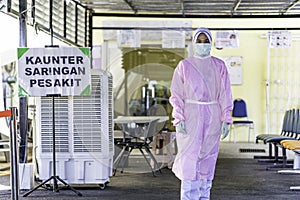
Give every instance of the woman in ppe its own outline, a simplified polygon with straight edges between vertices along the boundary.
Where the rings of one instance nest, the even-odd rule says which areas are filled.
[[[229,124],[233,123],[230,113],[233,107],[229,76],[224,61],[210,55],[212,40],[211,32],[205,28],[197,29],[193,37],[193,45],[194,55],[179,62],[174,72],[171,87],[171,91],[170,102],[173,107],[172,115],[174,119],[173,124],[176,128],[176,137],[178,148],[178,152],[176,156],[172,170],[177,177],[181,180],[181,200],[199,200],[210,199],[210,190],[212,186],[212,181],[214,177],[216,163],[221,135],[223,140],[228,134],[229,130]]]

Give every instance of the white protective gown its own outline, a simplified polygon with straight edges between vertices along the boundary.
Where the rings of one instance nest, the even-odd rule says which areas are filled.
[[[232,119],[230,113],[233,107],[232,102],[232,96],[230,86],[229,76],[224,62],[216,57],[209,56],[202,58],[193,56],[180,61],[174,72],[171,87],[171,93],[170,102],[173,107],[173,111],[172,115],[174,119],[173,123],[175,126],[178,122],[183,120],[185,123],[186,134],[176,133],[178,152],[176,156],[172,170],[179,179],[184,180],[213,180],[216,162],[218,154],[221,131],[221,126],[222,122],[232,123]],[[203,102],[199,104],[189,102],[192,101]]]

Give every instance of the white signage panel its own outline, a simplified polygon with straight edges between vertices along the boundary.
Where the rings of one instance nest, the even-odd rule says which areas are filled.
[[[215,46],[217,49],[228,48],[238,48],[239,46],[239,33],[236,31],[218,31],[217,33],[216,31]]]
[[[91,91],[90,62],[90,48],[61,47],[63,48],[49,47],[47,48],[18,48],[18,66],[19,96],[49,96],[53,95],[68,96],[77,96],[90,95]]]
[[[288,48],[292,46],[292,36],[291,32],[287,31],[271,31],[268,33],[269,37],[269,41],[268,39],[269,47],[272,48]]]
[[[229,73],[230,79],[231,84],[234,85],[238,85],[242,84],[242,57],[240,56],[231,56],[227,57],[222,57],[222,59],[225,63]]]

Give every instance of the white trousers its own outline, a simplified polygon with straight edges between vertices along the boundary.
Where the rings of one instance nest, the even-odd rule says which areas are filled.
[[[212,180],[182,180],[181,183],[181,200],[209,200],[210,198],[210,192],[212,185]]]

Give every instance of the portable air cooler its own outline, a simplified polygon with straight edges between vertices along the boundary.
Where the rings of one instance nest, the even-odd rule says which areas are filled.
[[[70,184],[105,184],[109,182],[109,178],[112,174],[114,148],[113,137],[113,117],[112,76],[107,72],[100,70],[91,70],[91,96],[54,97],[55,109],[55,115],[56,175]],[[39,97],[37,101],[36,146],[36,161],[39,180],[45,180],[53,175],[52,162],[52,97]]]

